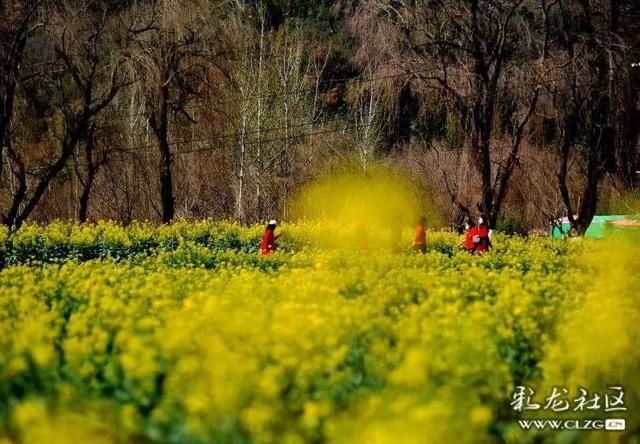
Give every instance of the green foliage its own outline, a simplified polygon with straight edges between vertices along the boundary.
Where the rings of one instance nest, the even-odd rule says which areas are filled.
[[[457,149],[461,148],[464,142],[464,136],[460,122],[459,117],[453,114],[448,113],[446,118],[445,137],[445,142],[447,147],[451,149]]]
[[[258,251],[260,236],[260,227],[254,227],[251,232],[243,231],[239,225],[231,223],[222,224],[209,221],[203,221],[196,224],[178,223],[169,228],[155,228],[151,225],[142,223],[126,228],[114,223],[104,222],[94,225],[88,224],[82,225],[55,223],[43,227],[27,224],[12,237],[4,236],[0,253],[6,265],[46,263],[73,260],[83,261],[108,258],[120,260],[141,255],[149,255],[172,251],[186,244],[198,245],[206,248],[210,251],[222,251],[232,250],[253,253]]]
[[[508,235],[514,235],[527,236],[530,230],[530,228],[524,219],[519,217],[506,215],[497,222],[496,229],[499,231]]]
[[[425,116],[421,119],[413,121],[412,129],[412,133],[423,137],[427,140],[441,140],[446,137],[449,120],[445,109],[434,105],[434,108],[429,110]]]
[[[334,21],[335,17],[334,10],[335,6],[335,2],[327,0],[270,0],[264,3],[274,24],[278,24],[288,17],[295,17],[307,20],[311,24],[320,28],[327,27]]]

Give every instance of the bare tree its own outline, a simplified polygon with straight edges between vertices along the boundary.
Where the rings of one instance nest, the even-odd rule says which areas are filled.
[[[527,9],[524,0],[509,2],[494,0],[472,0],[464,3],[444,0],[425,0],[414,2],[369,1],[361,3],[356,12],[377,21],[381,18],[398,39],[396,47],[387,50],[392,56],[389,62],[412,74],[416,88],[426,95],[437,90],[447,105],[448,112],[461,115],[462,128],[474,157],[476,167],[481,178],[481,192],[478,207],[488,215],[490,226],[495,226],[508,190],[512,175],[519,162],[520,147],[528,123],[537,105],[539,89],[531,74],[535,72],[536,61],[545,53],[532,55],[520,37],[530,25],[522,18]],[[507,150],[498,150],[496,146],[503,136],[497,123],[502,101],[511,101],[516,108],[509,117]],[[516,57],[524,58],[519,62],[530,63],[525,69],[517,69]],[[506,152],[504,159],[497,156],[500,151]]]
[[[45,25],[37,19],[41,8],[42,0],[28,2],[21,0],[14,0],[0,6],[0,34],[4,37],[0,39],[0,97],[0,180],[2,180],[5,156],[4,152],[5,144],[12,144],[7,140],[14,113],[15,104],[19,86],[34,77],[34,69],[25,70],[23,66],[27,44],[34,35],[36,31]],[[17,174],[21,176],[19,163]]]
[[[557,115],[557,124],[560,130],[558,183],[561,196],[572,228],[580,235],[585,233],[598,209],[600,183],[606,174],[618,171],[616,152],[622,152],[622,157],[634,148],[637,140],[637,129],[629,131],[625,125],[625,114],[638,115],[635,100],[629,101],[628,97],[638,96],[626,79],[625,65],[630,65],[630,47],[625,41],[621,32],[622,22],[622,12],[633,5],[623,0],[584,2],[568,0],[558,0],[556,13],[559,17],[558,43],[555,47],[556,56],[563,61],[562,70],[565,81],[553,84],[550,89],[554,95],[553,105]],[[572,158],[584,177],[584,185],[580,191],[572,192],[568,184]],[[636,122],[631,124],[631,128],[638,128]]]
[[[82,188],[79,200],[79,204],[77,217],[80,222],[86,222],[88,217],[90,198],[100,168],[108,162],[110,152],[115,151],[115,149],[103,150],[98,151],[97,147],[98,129],[95,122],[92,122],[82,142],[84,146],[84,165],[82,165],[78,155],[75,164],[75,171]],[[102,138],[108,139],[106,136]]]
[[[30,215],[39,203],[52,182],[64,169],[79,143],[90,138],[90,132],[96,118],[113,100],[120,90],[131,83],[123,71],[123,63],[115,54],[112,60],[105,60],[103,53],[113,47],[107,36],[107,28],[108,16],[106,10],[96,21],[94,16],[88,16],[84,8],[59,7],[52,6],[49,11],[51,22],[46,31],[52,42],[58,68],[51,75],[50,80],[52,89],[57,97],[57,106],[64,125],[58,149],[53,158],[44,165],[40,165],[32,172],[27,171],[25,154],[12,144],[8,145],[11,159],[18,165],[16,177],[18,185],[12,197],[10,208],[5,218],[5,224],[12,227],[19,227]],[[33,176],[33,180],[29,181],[26,175]]]
[[[293,183],[292,177],[295,161],[295,148],[300,142],[300,134],[313,128],[313,85],[307,80],[313,62],[309,61],[305,38],[301,25],[296,23],[282,25],[278,30],[267,29],[267,18],[263,9],[257,6],[256,9],[239,11],[235,18],[237,57],[232,65],[231,76],[233,88],[227,91],[229,106],[230,127],[238,134],[235,172],[236,180],[235,189],[236,217],[243,222],[262,219],[279,211],[285,216],[288,211],[286,202]],[[255,22],[255,32],[243,32],[246,22]]]
[[[131,62],[141,74],[140,93],[148,123],[157,142],[160,156],[159,169],[162,220],[167,223],[173,220],[175,215],[175,206],[171,128],[172,119],[183,125],[194,125],[198,123],[197,116],[192,108],[211,85],[209,78],[212,71],[226,73],[223,63],[227,50],[221,44],[222,29],[215,25],[220,6],[213,2],[193,0],[188,2],[166,1],[152,1],[147,7],[139,6],[128,28],[128,34],[136,42],[136,49],[129,54]]]

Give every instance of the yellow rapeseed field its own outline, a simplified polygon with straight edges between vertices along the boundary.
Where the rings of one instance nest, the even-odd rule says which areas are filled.
[[[0,230],[0,443],[341,443],[630,442],[640,434],[640,245],[635,239],[561,241],[545,238],[493,237],[494,251],[475,257],[458,249],[459,235],[447,232],[428,232],[429,252],[423,255],[410,251],[410,232],[403,232],[401,251],[393,250],[392,233],[372,229],[368,234],[368,251],[360,251],[353,239],[357,226],[337,227],[307,223],[285,226],[278,253],[262,258],[257,254],[262,227],[243,228],[232,223],[201,221],[162,226],[138,223],[125,228],[109,222],[81,226],[59,222],[44,226],[27,225],[12,236]],[[522,417],[606,418],[606,412],[514,412],[511,396],[517,386],[531,387],[543,399],[555,387],[564,387],[573,399],[581,388],[603,392],[610,386],[623,386],[626,410],[616,413],[627,421],[625,432],[523,430],[516,421]]]

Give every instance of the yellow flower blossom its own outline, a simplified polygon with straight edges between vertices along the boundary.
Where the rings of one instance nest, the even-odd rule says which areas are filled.
[[[126,227],[110,222],[82,225],[58,222],[48,225],[26,224],[12,238],[0,227],[0,252],[8,259],[0,275],[0,386],[8,398],[6,416],[0,419],[0,438],[7,442],[155,442],[358,443],[491,442],[497,439],[515,443],[531,441],[503,412],[516,383],[528,384],[541,392],[556,384],[602,390],[608,384],[623,384],[629,406],[640,404],[637,368],[640,318],[639,242],[571,243],[550,239],[494,237],[495,250],[483,256],[472,256],[455,248],[459,236],[447,231],[429,233],[430,251],[425,255],[387,249],[389,232],[371,233],[371,251],[362,253],[349,242],[353,227],[332,227],[340,245],[313,245],[325,226],[311,222],[289,224],[278,253],[263,259],[256,252],[262,227],[207,220],[158,227],[143,221]],[[629,431],[640,427],[637,415],[625,414]],[[410,240],[408,228],[401,235]]]

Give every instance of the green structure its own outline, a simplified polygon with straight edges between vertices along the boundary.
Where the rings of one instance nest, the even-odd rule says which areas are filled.
[[[634,219],[632,217],[625,215],[601,215],[594,217],[585,234],[585,237],[596,238],[601,238],[623,230],[640,230],[638,224],[628,225],[617,225],[615,222],[630,220]],[[568,234],[570,230],[570,223],[567,217],[555,221],[563,227],[561,231],[558,226],[552,225],[551,230],[551,236],[554,238],[560,238]]]

